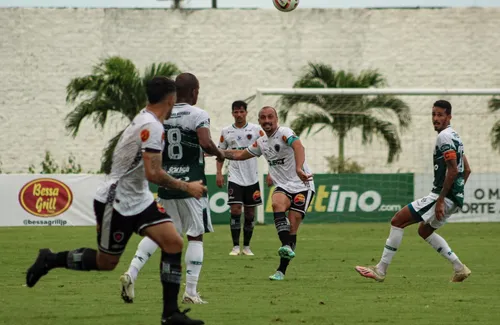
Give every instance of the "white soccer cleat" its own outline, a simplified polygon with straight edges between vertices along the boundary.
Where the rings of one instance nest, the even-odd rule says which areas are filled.
[[[236,256],[240,255],[241,251],[240,253],[240,247],[238,246],[234,246],[232,250],[229,254],[231,256]]]
[[[134,288],[134,284],[132,279],[128,273],[124,273],[120,278],[121,285],[122,287],[121,296],[125,303],[133,303],[133,300],[135,296]]]
[[[245,246],[242,251],[242,255],[253,256],[254,256],[254,254],[251,250],[249,246]]]
[[[471,270],[464,264],[463,268],[459,271],[455,271],[451,280],[451,282],[462,282],[470,276],[471,272]]]
[[[192,296],[188,294],[185,292],[183,295],[183,297],[182,302],[186,304],[207,304],[208,302],[203,300],[198,292],[195,296]]]

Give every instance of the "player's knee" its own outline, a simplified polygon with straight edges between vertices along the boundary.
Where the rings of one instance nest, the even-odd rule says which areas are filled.
[[[111,256],[107,254],[99,254],[97,260],[98,269],[101,271],[111,271],[115,269],[119,262],[120,258],[119,256]]]
[[[232,204],[230,207],[230,213],[233,215],[241,215],[242,213],[242,206],[239,204]]]
[[[401,211],[398,211],[393,217],[391,220],[391,226],[398,227],[398,228],[402,228],[403,227],[405,222],[403,216],[404,218],[404,216]]]
[[[423,225],[418,228],[418,233],[421,238],[425,240],[427,238],[434,232],[434,229],[427,225]]]
[[[274,212],[279,211],[285,211],[287,210],[285,204],[284,204],[280,202],[272,202],[272,208]]]
[[[177,253],[182,251],[183,247],[183,240],[181,236],[177,235],[178,236],[170,236],[163,238],[159,240],[158,245],[161,249],[163,251],[169,253]]]

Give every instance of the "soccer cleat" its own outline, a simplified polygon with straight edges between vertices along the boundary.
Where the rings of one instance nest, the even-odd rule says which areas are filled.
[[[273,281],[279,281],[284,280],[285,275],[280,271],[276,271],[273,275],[269,276],[269,279]]]
[[[278,251],[280,257],[286,259],[290,260],[294,258],[295,256],[295,254],[291,247],[287,245],[280,247]]]
[[[134,288],[134,284],[132,279],[128,273],[124,273],[120,278],[120,280],[122,288],[121,294],[122,300],[126,303],[133,303],[133,300],[135,296]]]
[[[39,280],[44,275],[48,274],[49,269],[47,264],[47,260],[50,255],[54,253],[49,249],[40,249],[39,254],[36,260],[32,266],[27,270],[26,279],[26,285],[29,287],[33,287]]]
[[[186,304],[207,304],[208,302],[203,300],[198,292],[195,296],[192,296],[188,294],[185,292],[183,295],[182,302]]]
[[[462,282],[470,276],[471,272],[471,270],[464,264],[462,269],[459,271],[455,271],[453,276],[451,280],[451,282]]]
[[[200,320],[197,320],[189,318],[186,314],[191,310],[189,308],[181,312],[180,310],[179,310],[175,312],[170,316],[166,318],[163,318],[161,322],[162,325],[204,325],[204,321]]]
[[[385,279],[385,275],[379,272],[376,266],[369,266],[363,267],[365,266],[356,266],[355,269],[360,275],[364,277],[373,279],[378,282],[383,282]]]
[[[240,255],[240,247],[238,246],[234,246],[232,250],[229,254],[231,256],[236,256]]]
[[[242,255],[253,256],[254,256],[254,254],[251,250],[249,246],[245,246],[242,251]]]

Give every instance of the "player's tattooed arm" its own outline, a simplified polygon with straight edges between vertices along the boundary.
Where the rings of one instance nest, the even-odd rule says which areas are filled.
[[[146,177],[148,181],[163,187],[173,189],[177,189],[188,193],[194,197],[199,198],[207,191],[206,187],[201,182],[186,182],[176,179],[168,174],[162,167],[162,159],[161,152],[151,152],[145,151],[143,155],[144,164]]]
[[[465,155],[463,156],[464,168],[464,182],[466,183],[471,173],[471,169],[469,165],[468,161]]]

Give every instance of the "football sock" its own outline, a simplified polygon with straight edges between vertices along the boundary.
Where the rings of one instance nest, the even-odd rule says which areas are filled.
[[[249,246],[253,234],[254,228],[254,216],[249,217],[245,215],[244,230],[243,228],[244,236],[244,246]]]
[[[70,251],[66,251],[60,252],[53,254],[48,258],[47,265],[49,269],[58,268],[65,268],[79,271],[83,271],[98,270],[97,261],[97,252],[95,249],[87,248],[80,248],[75,250]]]
[[[148,237],[144,237],[139,244],[136,252],[130,264],[129,268],[127,272],[131,277],[134,283],[137,278],[139,272],[154,253],[159,246],[153,240]]]
[[[404,230],[405,229],[391,226],[390,234],[386,241],[386,242],[380,262],[377,265],[378,270],[383,274],[386,274],[388,266],[391,262],[393,257],[396,253],[402,241]]]
[[[436,233],[433,233],[424,240],[429,243],[435,250],[452,263],[453,267],[455,271],[460,271],[463,267],[463,265],[456,254],[452,250],[449,246],[445,239]]]
[[[241,215],[235,215],[231,214],[231,220],[230,225],[231,233],[233,244],[233,246],[239,246],[239,239],[241,231]]]
[[[178,297],[182,275],[182,270],[181,263],[182,253],[177,253],[171,254],[162,251],[162,254],[160,268],[160,275],[163,291],[163,318],[167,318],[179,309],[178,306]]]
[[[191,296],[197,296],[197,285],[203,262],[203,257],[204,253],[203,248],[203,242],[199,241],[189,241],[188,244],[185,255],[186,271],[186,293]]]

